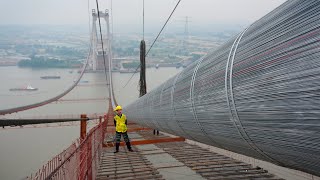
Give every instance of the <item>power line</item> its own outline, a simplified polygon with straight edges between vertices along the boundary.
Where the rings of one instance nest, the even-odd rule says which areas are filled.
[[[181,0],[179,0],[175,6],[171,13],[167,19],[165,23],[161,29],[157,36],[148,50],[145,56],[146,57],[159,37],[165,27],[173,14],[178,6]],[[127,82],[123,87],[124,89],[127,85],[131,80],[136,73],[139,68],[139,66],[138,66],[133,74]],[[143,11],[143,16],[144,14],[144,9]],[[143,27],[144,25],[144,20],[143,22]],[[144,4],[143,5],[144,7]],[[143,33],[144,35],[144,32]]]

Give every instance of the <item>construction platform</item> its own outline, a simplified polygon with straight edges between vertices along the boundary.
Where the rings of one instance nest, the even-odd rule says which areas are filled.
[[[129,152],[122,143],[119,153],[114,153],[113,141],[114,135],[114,129],[108,129],[108,131],[103,150],[101,163],[98,171],[97,180],[117,179],[126,180],[133,179],[137,180],[154,179],[181,180],[210,179],[214,180],[221,179],[236,180],[240,179],[261,180],[270,180],[281,179],[259,167],[254,167],[251,165],[231,158],[220,154],[215,153],[199,146],[187,143],[183,138],[174,137],[161,133],[158,135],[154,135],[152,130],[139,127],[136,125],[129,125],[132,131],[128,133],[132,143],[134,152]]]

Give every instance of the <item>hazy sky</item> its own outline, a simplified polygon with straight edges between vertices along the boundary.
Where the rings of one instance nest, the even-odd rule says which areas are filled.
[[[0,25],[7,24],[81,24],[88,25],[89,20],[88,5],[89,3],[89,11],[96,9],[95,0],[7,0],[0,0]],[[183,22],[178,22],[186,16],[190,16],[190,26],[214,24],[243,24],[247,25],[260,18],[284,2],[286,0],[182,0],[173,17],[171,23],[181,23],[183,26]],[[113,19],[115,28],[124,26],[141,26],[142,20],[142,0],[113,0]],[[174,7],[178,0],[145,0],[145,18],[146,28],[151,27],[160,28]],[[99,0],[101,10],[110,9],[111,0]]]

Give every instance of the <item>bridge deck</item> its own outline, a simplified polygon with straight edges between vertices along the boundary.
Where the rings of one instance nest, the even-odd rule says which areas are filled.
[[[113,152],[115,147],[110,147],[110,144],[105,147],[102,154],[102,161],[98,170],[98,174],[97,179],[101,180],[108,179],[176,179],[186,180],[201,179],[237,179],[274,180],[279,178],[258,167],[253,167],[250,165],[210,151],[201,147],[184,142],[179,140],[175,142],[161,142],[161,139],[167,139],[171,137],[161,133],[158,136],[153,134],[152,130],[139,130],[135,132],[129,132],[129,136],[133,144],[143,141],[148,142],[155,139],[159,143],[134,145],[133,148],[135,152],[128,152],[125,146],[120,146],[120,152],[115,154]],[[106,141],[112,141],[113,135],[112,137],[110,132]]]

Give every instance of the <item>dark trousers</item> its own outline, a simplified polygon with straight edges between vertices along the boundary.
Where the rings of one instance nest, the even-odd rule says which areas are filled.
[[[130,140],[128,136],[127,132],[122,132],[124,133],[120,132],[116,132],[116,143],[120,143],[121,141],[121,136],[123,136],[124,140],[126,143],[130,142]]]
[[[124,140],[129,151],[132,151],[129,137],[128,136],[127,132],[122,132],[124,133],[120,132],[116,132],[116,149],[115,153],[119,151],[119,148],[121,140],[121,135],[123,136]]]

